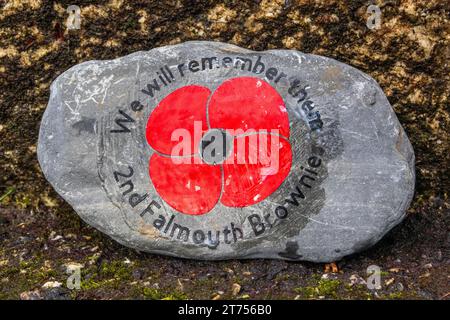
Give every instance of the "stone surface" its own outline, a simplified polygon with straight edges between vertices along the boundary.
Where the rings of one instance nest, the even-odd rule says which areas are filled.
[[[138,53],[110,61],[91,61],[75,66],[62,74],[52,83],[50,100],[41,124],[38,148],[39,162],[46,177],[57,191],[85,221],[125,245],[144,251],[197,259],[272,258],[329,262],[371,246],[403,218],[414,193],[414,153],[406,135],[381,89],[373,79],[352,67],[328,58],[291,51],[276,50],[263,52],[252,52],[232,45],[210,42],[190,42]],[[207,145],[203,145],[202,134],[211,133],[211,128],[230,129],[230,127],[263,130],[280,130],[269,137],[279,137],[279,165],[275,173],[261,173],[272,167],[243,164],[235,166],[222,161],[233,156],[241,136],[231,136],[235,144],[227,143],[223,157],[202,162]],[[169,136],[177,127],[189,132],[192,128],[187,120],[202,120],[200,137],[195,138],[190,150],[201,161],[197,164],[177,164],[165,153],[175,147]],[[224,132],[225,142],[230,134]]]

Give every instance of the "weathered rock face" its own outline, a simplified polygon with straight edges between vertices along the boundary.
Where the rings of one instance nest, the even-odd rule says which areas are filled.
[[[91,61],[75,66],[58,77],[52,85],[50,100],[41,124],[38,148],[39,161],[46,177],[57,191],[85,221],[125,245],[143,251],[196,259],[271,258],[325,262],[334,261],[375,244],[382,236],[403,219],[414,192],[414,153],[406,135],[381,89],[373,79],[358,70],[329,58],[282,50],[255,52],[227,44],[211,42],[190,42],[138,53],[110,61]]]

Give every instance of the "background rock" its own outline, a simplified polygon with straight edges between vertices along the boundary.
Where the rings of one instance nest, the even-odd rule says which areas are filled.
[[[239,258],[276,258],[322,262],[331,262],[369,247],[403,219],[413,196],[415,180],[413,148],[383,92],[374,80],[358,70],[329,58],[304,54],[297,51],[252,52],[232,45],[213,42],[187,42],[182,44],[158,48],[145,52],[138,52],[115,60],[86,62],[72,67],[53,82],[50,99],[41,123],[38,148],[38,158],[45,176],[64,199],[69,202],[83,219],[122,244],[139,250],[188,258],[212,260]],[[292,153],[292,165],[283,161],[283,149],[279,156],[279,170],[289,165],[281,185],[265,199],[251,206],[233,207],[222,205],[221,200],[201,216],[191,216],[174,209],[160,192],[153,177],[149,177],[149,158],[151,171],[156,154],[154,142],[145,137],[149,118],[162,100],[177,89],[193,84],[209,89],[214,97],[224,82],[237,77],[264,79],[267,86],[276,90],[285,102],[290,128],[289,142]],[[257,213],[260,222],[270,213],[272,226],[267,223],[259,235],[249,219]],[[237,227],[242,235],[226,243],[224,228]],[[170,69],[172,80],[161,81],[158,76],[165,65]],[[186,67],[178,72],[180,64],[186,65],[194,60],[200,66],[196,73]],[[256,117],[248,104],[249,112],[243,113],[240,121],[251,121]],[[304,199],[297,198],[298,204],[291,205],[297,187],[304,195]],[[195,243],[194,235],[197,229],[203,234],[202,244]],[[299,94],[292,94],[300,87],[307,87],[301,103]],[[277,220],[276,213],[282,206],[287,217]],[[231,57],[234,65],[224,67],[221,61]],[[271,68],[276,68],[278,75],[270,77],[266,73]],[[124,119],[125,114],[128,122],[119,127],[116,119]],[[155,222],[164,218],[164,226],[156,229]],[[280,125],[282,135],[286,136],[281,123],[269,124],[267,128]],[[243,66],[243,58],[251,60],[247,71]],[[210,106],[208,120],[212,123],[214,112]],[[209,66],[203,62],[211,57],[216,58]],[[172,125],[168,123],[152,123],[155,127]],[[148,83],[159,86],[157,91],[147,87]],[[307,103],[313,109],[307,113],[303,110]],[[131,183],[133,187],[128,192],[125,183]],[[142,107],[133,109],[135,101]],[[308,173],[303,167],[313,170],[314,174]],[[249,94],[241,86],[242,95]],[[158,141],[170,137],[158,136]],[[223,188],[222,199],[227,195]]]

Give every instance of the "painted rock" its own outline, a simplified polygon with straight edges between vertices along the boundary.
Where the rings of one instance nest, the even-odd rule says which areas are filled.
[[[334,261],[373,245],[402,220],[413,196],[415,179],[413,149],[386,97],[373,79],[356,69],[332,59],[293,51],[277,50],[254,52],[231,45],[213,42],[189,42],[136,53],[110,61],[90,61],[77,65],[60,75],[52,84],[50,99],[41,124],[38,147],[39,162],[48,181],[85,221],[124,245],[144,251],[194,259],[268,258],[324,262]]]

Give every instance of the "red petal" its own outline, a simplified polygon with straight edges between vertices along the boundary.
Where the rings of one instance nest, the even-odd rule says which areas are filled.
[[[289,137],[289,120],[286,108],[283,99],[273,87],[263,80],[251,77],[241,77],[228,80],[218,87],[212,96],[208,108],[210,125],[214,128],[231,129],[235,130],[240,129],[244,131],[251,130],[253,131],[263,129],[278,129],[280,134],[285,137]]]
[[[221,173],[220,166],[214,166],[206,164],[200,162],[198,157],[191,157],[183,160],[187,160],[190,162],[180,164],[174,163],[173,158],[163,157],[157,154],[153,154],[150,160],[149,167],[149,171],[151,179],[155,188],[164,201],[179,212],[192,215],[200,215],[208,212],[217,204],[221,191]]]
[[[252,141],[258,134],[234,138],[234,155],[228,159],[223,165],[224,171],[224,188],[221,201],[225,206],[236,207],[242,207],[254,204],[263,200],[273,193],[282,183],[290,172],[292,160],[292,153],[290,143],[283,138],[276,136],[260,134],[259,137],[268,137],[267,142],[266,155],[272,160],[265,162],[261,156],[253,157],[254,153],[250,152],[256,149],[259,153],[260,144],[255,145]],[[242,152],[239,146],[241,144],[245,145],[245,154],[241,158]],[[271,146],[273,142],[274,147]]]
[[[153,149],[163,154],[170,155],[176,145],[180,143],[179,141],[171,141],[171,137],[173,132],[178,129],[185,129],[189,133],[191,138],[189,142],[190,147],[187,154],[193,154],[197,152],[199,143],[203,132],[207,130],[206,113],[206,106],[208,98],[211,92],[208,88],[192,85],[180,88],[174,91],[163,99],[153,111],[150,116],[147,124],[146,133],[146,137],[148,142]],[[194,138],[194,121],[201,121],[201,129]]]

